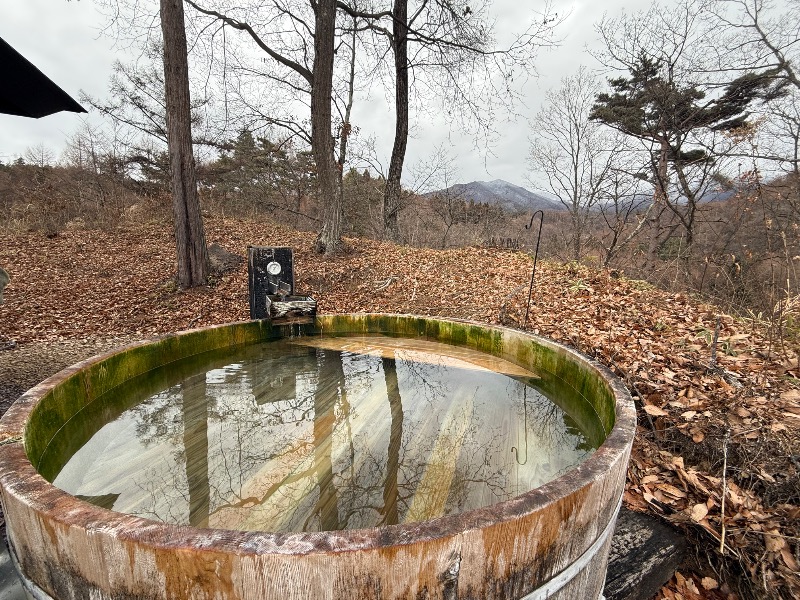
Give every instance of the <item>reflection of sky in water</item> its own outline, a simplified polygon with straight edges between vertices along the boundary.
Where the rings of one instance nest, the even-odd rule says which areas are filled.
[[[422,520],[477,508],[505,500],[545,483],[582,461],[591,450],[588,443],[563,411],[535,389],[532,373],[479,353],[428,342],[387,338],[300,338],[293,343],[276,342],[248,349],[244,359],[196,373],[133,405],[101,428],[71,457],[53,482],[62,489],[113,509],[172,523],[235,529],[286,531],[356,528]]]

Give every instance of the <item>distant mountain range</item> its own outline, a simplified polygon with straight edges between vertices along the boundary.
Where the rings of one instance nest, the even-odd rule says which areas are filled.
[[[546,196],[542,193],[536,193],[498,178],[490,182],[478,181],[456,184],[445,189],[425,194],[426,197],[448,194],[468,202],[472,200],[477,203],[483,203],[503,208],[506,212],[529,212],[539,210],[550,210],[559,211],[567,209],[557,200]],[[711,188],[704,193],[698,202],[702,203],[719,202],[725,201],[735,194],[736,190],[724,190],[716,188]],[[645,193],[627,198],[628,202],[638,204],[640,210],[645,210],[652,200],[652,193]],[[674,200],[678,205],[686,203],[685,197],[679,197]],[[600,210],[597,205],[592,210]]]
[[[532,192],[522,187],[514,185],[504,180],[497,179],[489,182],[477,181],[461,184],[456,184],[445,189],[426,194],[426,196],[449,194],[460,198],[466,201],[474,200],[474,202],[498,206],[509,212],[520,212],[540,210],[564,210],[563,206],[557,201],[540,194]]]

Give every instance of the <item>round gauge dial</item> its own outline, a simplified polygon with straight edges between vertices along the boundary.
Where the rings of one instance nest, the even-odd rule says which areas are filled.
[[[276,276],[280,274],[282,270],[281,265],[277,262],[273,261],[267,264],[266,270],[271,276]]]

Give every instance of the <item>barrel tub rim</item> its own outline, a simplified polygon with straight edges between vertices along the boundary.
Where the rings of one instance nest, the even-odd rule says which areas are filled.
[[[422,543],[443,538],[453,538],[470,530],[482,530],[538,513],[593,484],[598,473],[609,471],[623,460],[627,463],[636,427],[636,413],[631,396],[620,380],[604,365],[564,345],[528,332],[466,320],[376,313],[356,313],[347,315],[319,315],[315,325],[339,321],[388,318],[424,322],[474,326],[505,336],[522,336],[534,343],[566,355],[571,360],[594,372],[615,398],[615,422],[604,442],[582,463],[554,480],[509,500],[466,512],[425,521],[372,528],[317,532],[278,533],[216,529],[167,524],[94,506],[63,491],[46,481],[33,466],[24,449],[25,426],[36,405],[49,392],[80,371],[131,349],[189,334],[262,322],[244,321],[179,332],[132,343],[87,359],[64,369],[26,392],[9,409],[0,422],[0,485],[4,510],[6,493],[25,504],[43,519],[68,526],[109,533],[122,540],[158,550],[190,549],[199,552],[209,551],[243,556],[271,554],[293,556],[343,553]],[[623,489],[610,491],[615,498],[621,496]],[[13,531],[13,521],[8,528]]]

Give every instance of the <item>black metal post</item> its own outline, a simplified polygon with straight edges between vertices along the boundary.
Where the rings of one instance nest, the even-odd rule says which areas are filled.
[[[523,328],[527,326],[532,292],[538,259],[539,246],[541,239],[542,228],[543,226],[544,214],[542,210],[538,210],[533,213],[530,224],[525,226],[525,229],[532,229],[534,220],[537,214],[540,215],[540,220],[534,256],[534,261],[529,290],[525,316],[523,323]]]

